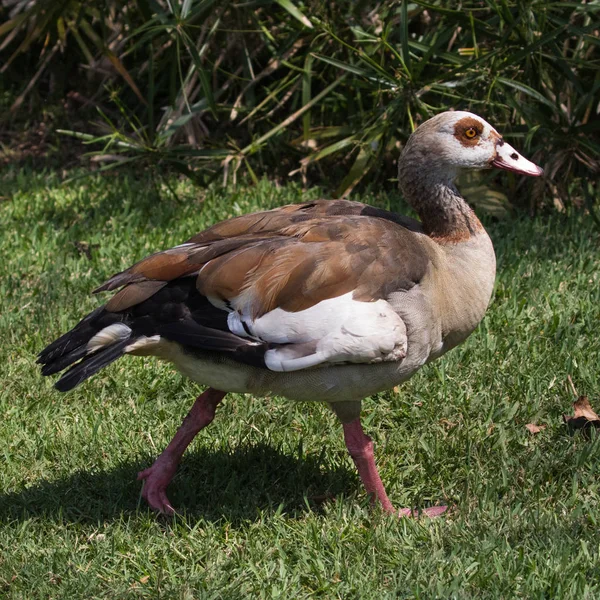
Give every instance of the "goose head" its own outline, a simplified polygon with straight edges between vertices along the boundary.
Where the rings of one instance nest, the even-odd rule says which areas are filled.
[[[424,175],[434,180],[452,180],[463,170],[480,170],[494,167],[525,175],[539,176],[544,172],[541,168],[525,158],[509,145],[493,127],[478,115],[463,111],[447,111],[439,114],[420,125],[410,137],[400,158],[399,171],[401,181],[410,164],[415,166]]]

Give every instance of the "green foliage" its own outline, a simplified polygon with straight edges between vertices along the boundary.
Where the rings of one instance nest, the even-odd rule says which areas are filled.
[[[49,71],[51,76],[56,76],[59,70],[73,70],[73,60],[82,61],[89,70],[102,70],[103,66],[98,59],[105,59],[112,68],[120,74],[139,98],[143,99],[135,83],[117,55],[123,51],[124,36],[132,24],[131,5],[122,10],[121,3],[108,0],[94,0],[90,2],[79,0],[36,0],[32,2],[20,0],[9,0],[0,7],[0,16],[7,16],[6,20],[0,24],[0,54],[5,58],[0,73],[5,73],[12,67],[18,71],[25,66],[26,82],[24,90],[13,103],[13,111],[21,106],[26,96],[38,83],[38,79]],[[38,65],[29,64],[25,58],[33,52],[39,52]],[[57,85],[53,79],[51,87]],[[15,78],[20,79],[21,72]]]
[[[576,181],[578,191],[571,200],[580,205],[595,194],[591,186],[600,170],[599,112],[600,52],[597,34],[600,6],[597,2],[532,0],[467,0],[460,5],[439,0],[413,2],[386,0],[375,5],[362,2],[295,2],[291,0],[259,0],[247,3],[207,0],[139,0],[118,11],[117,2],[60,3],[38,0],[18,5],[24,7],[0,30],[7,38],[27,25],[27,35],[14,52],[30,47],[36,38],[47,47],[66,47],[67,32],[76,40],[89,66],[94,52],[109,58],[107,88],[99,102],[102,136],[78,131],[96,150],[96,158],[110,167],[138,161],[159,172],[166,164],[197,181],[206,181],[223,171],[227,182],[242,166],[254,180],[262,173],[319,177],[336,183],[337,195],[346,195],[365,177],[382,185],[395,176],[393,163],[403,142],[419,122],[447,108],[469,109],[484,115],[545,169],[548,175],[544,181],[527,183],[521,196],[533,208],[545,197],[563,205],[569,198],[568,182]],[[82,45],[85,35],[92,44]]]
[[[64,186],[56,173],[3,172],[1,181],[4,200],[0,205],[0,381],[0,595],[3,599],[176,598],[188,599],[439,598],[529,598],[592,599],[600,597],[598,528],[600,511],[600,438],[566,434],[560,414],[569,412],[573,396],[566,381],[568,374],[599,410],[598,374],[600,302],[600,262],[597,231],[581,214],[505,221],[489,227],[497,251],[499,275],[493,302],[483,322],[466,343],[425,368],[400,388],[364,401],[364,423],[374,440],[377,460],[392,501],[398,506],[447,502],[456,508],[442,519],[414,522],[371,512],[334,417],[324,406],[230,394],[212,424],[188,450],[168,495],[183,514],[172,522],[153,515],[139,501],[140,484],[134,478],[167,444],[200,390],[157,359],[126,357],[67,395],[59,394],[34,364],[36,352],[101,302],[89,292],[107,277],[153,251],[177,244],[215,221],[254,210],[318,197],[319,191],[266,183],[225,192],[212,185],[200,192],[185,181],[171,180],[181,203],[168,194],[161,201],[140,178],[100,175]],[[380,206],[401,209],[397,195],[364,198]],[[531,422],[548,427],[534,437],[524,427]]]

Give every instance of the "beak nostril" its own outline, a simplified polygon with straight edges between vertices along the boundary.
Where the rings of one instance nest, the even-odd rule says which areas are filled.
[[[523,156],[509,144],[506,142],[501,143],[497,140],[496,147],[495,157],[491,160],[489,164],[494,167],[506,170],[525,175],[536,176],[542,175],[543,170]]]

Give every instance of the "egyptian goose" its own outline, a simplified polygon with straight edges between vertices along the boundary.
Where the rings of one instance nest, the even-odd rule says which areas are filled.
[[[137,475],[145,482],[142,494],[152,508],[167,514],[174,511],[165,493],[183,453],[197,433],[212,421],[217,407],[227,392],[246,392],[257,396],[273,393],[294,400],[316,400],[328,403],[342,423],[346,445],[368,493],[388,512],[395,512],[382,484],[374,460],[373,445],[360,424],[361,399],[398,385],[424,365],[465,340],[482,319],[490,300],[495,278],[495,256],[490,237],[452,182],[462,170],[494,167],[539,177],[543,170],[520,155],[483,119],[468,112],[444,112],[423,123],[408,139],[399,161],[399,182],[405,197],[419,215],[421,222],[356,202],[338,200],[310,202],[242,216],[216,224],[179,246],[151,255],[111,278],[95,292],[119,290],[105,303],[39,354],[43,375],[52,375],[70,366],[55,385],[60,392],[71,389],[124,354],[153,355],[173,363],[183,374],[209,387],[197,400],[169,445],[150,467]],[[446,507],[430,507],[425,514],[439,515]]]

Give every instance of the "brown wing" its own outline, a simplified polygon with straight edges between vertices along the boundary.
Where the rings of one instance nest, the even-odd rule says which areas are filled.
[[[317,201],[239,217],[218,224],[193,237],[185,244],[151,256],[137,263],[127,270],[114,276],[96,291],[123,288],[108,302],[106,309],[115,312],[124,310],[150,297],[170,281],[182,277],[196,275],[198,291],[214,301],[222,302],[255,318],[278,307],[288,311],[300,311],[324,299],[336,297],[351,291],[357,300],[370,301],[385,297],[393,291],[410,288],[424,275],[430,261],[418,235],[411,234],[421,228],[417,222],[361,204],[344,201]]]
[[[199,243],[250,234],[271,233],[276,232],[289,225],[297,224],[315,218],[324,218],[338,216],[364,216],[380,218],[396,223],[411,231],[422,232],[422,227],[420,222],[408,217],[361,203],[345,200],[320,200],[306,203],[289,205],[271,210],[240,216],[218,223],[189,239],[188,242]]]

